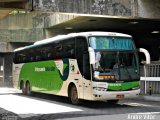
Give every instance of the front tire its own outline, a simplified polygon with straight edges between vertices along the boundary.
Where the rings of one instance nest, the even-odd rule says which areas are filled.
[[[73,85],[70,90],[70,99],[72,103],[72,104],[77,105],[81,103],[81,101],[78,97],[78,94],[77,89],[75,85]]]

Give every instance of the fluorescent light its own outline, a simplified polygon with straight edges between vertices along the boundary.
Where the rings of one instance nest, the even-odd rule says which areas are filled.
[[[160,33],[160,31],[152,31],[151,33],[155,34]]]
[[[73,28],[71,27],[67,27],[64,29],[70,30]]]
[[[138,24],[138,22],[134,21],[132,22],[128,22],[131,24]]]

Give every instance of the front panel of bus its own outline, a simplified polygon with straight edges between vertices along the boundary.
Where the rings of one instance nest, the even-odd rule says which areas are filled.
[[[90,38],[89,36],[89,41],[90,47],[94,48],[95,56],[95,64],[91,64],[92,72],[92,78],[93,96],[93,100],[110,100],[117,99],[130,98],[138,96],[140,91],[139,82],[140,78],[139,73],[139,69],[137,52],[133,41],[131,37],[105,36],[91,36]]]

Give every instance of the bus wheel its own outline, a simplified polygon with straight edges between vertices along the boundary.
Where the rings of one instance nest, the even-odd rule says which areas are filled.
[[[20,89],[22,90],[22,94],[25,94],[25,86],[23,81],[21,81],[21,84]]]
[[[119,100],[107,100],[107,103],[110,104],[117,104]]]
[[[80,104],[80,100],[78,98],[78,94],[77,89],[75,85],[73,85],[70,90],[70,97],[72,104],[76,105]]]
[[[27,95],[31,95],[30,87],[30,83],[28,81],[26,84],[26,92],[25,90],[26,94]]]

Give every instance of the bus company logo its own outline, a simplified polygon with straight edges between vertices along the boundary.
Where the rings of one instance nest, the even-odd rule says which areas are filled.
[[[45,72],[45,70],[46,72],[45,67],[44,68],[40,68],[36,67],[35,70],[35,72]]]
[[[35,72],[40,72],[53,71],[55,70],[55,67],[43,67],[41,68],[35,67]]]
[[[122,85],[120,84],[111,84],[110,82],[109,86],[116,86],[120,87]]]

